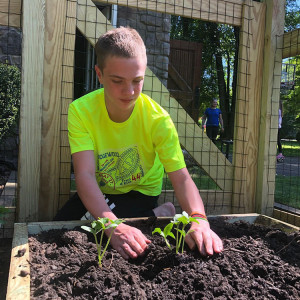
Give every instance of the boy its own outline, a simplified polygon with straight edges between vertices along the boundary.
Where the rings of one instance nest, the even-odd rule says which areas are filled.
[[[157,208],[157,199],[161,191],[163,174],[165,169],[171,181],[182,209],[189,214],[202,217],[198,224],[191,225],[194,232],[188,235],[186,241],[190,248],[197,247],[202,255],[211,255],[215,252],[221,252],[223,248],[221,240],[210,228],[205,216],[203,204],[197,189],[186,168],[175,128],[167,112],[147,96],[141,93],[143,85],[147,61],[146,50],[143,41],[137,32],[133,29],[121,27],[110,31],[100,37],[96,45],[97,61],[95,68],[98,78],[104,89],[95,91],[78,99],[71,104],[69,110],[69,137],[78,194],[86,209],[92,214],[94,218],[105,217],[112,219],[123,217],[135,217],[151,215],[162,216],[175,214],[174,206],[168,202]],[[122,223],[116,228],[111,239],[111,244],[125,259],[134,258],[143,254],[150,241],[137,229]],[[72,205],[72,201],[66,205],[69,209]]]
[[[206,123],[206,133],[210,140],[211,139],[214,144],[216,144],[216,139],[219,132],[219,124],[221,124],[221,129],[223,133],[224,129],[222,114],[221,111],[218,107],[217,109],[218,104],[218,100],[214,98],[211,102],[211,106],[205,110],[204,116],[202,118],[202,128],[204,128],[204,124]]]

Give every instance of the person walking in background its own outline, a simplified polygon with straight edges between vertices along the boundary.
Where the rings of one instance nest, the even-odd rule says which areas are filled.
[[[282,118],[283,116],[283,107],[281,99],[279,103],[278,120],[278,129],[277,142],[278,150],[277,161],[283,161],[284,159],[284,157],[282,153],[281,135]]]
[[[214,98],[211,102],[211,106],[205,110],[204,115],[202,118],[202,128],[204,128],[206,122],[206,132],[207,136],[211,139],[214,144],[216,143],[216,138],[218,134],[219,130],[219,126],[221,123],[221,127],[222,133],[224,130],[222,115],[221,111],[218,107],[217,109],[218,104],[218,100]]]

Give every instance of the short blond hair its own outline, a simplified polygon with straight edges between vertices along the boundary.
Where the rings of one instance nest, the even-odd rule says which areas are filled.
[[[141,55],[145,57],[147,63],[146,48],[144,42],[138,32],[134,29],[127,27],[121,27],[119,28],[113,29],[100,36],[95,46],[95,49],[97,57],[97,64],[102,72],[105,66],[105,62],[108,56],[115,56],[127,58],[131,58],[136,57]]]

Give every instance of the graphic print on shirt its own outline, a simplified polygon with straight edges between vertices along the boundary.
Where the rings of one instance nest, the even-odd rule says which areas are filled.
[[[115,191],[116,186],[122,186],[131,184],[139,182],[144,175],[144,172],[141,164],[137,146],[133,146],[128,148],[124,150],[117,150],[105,152],[98,155],[97,168],[96,176],[100,187],[108,186]]]

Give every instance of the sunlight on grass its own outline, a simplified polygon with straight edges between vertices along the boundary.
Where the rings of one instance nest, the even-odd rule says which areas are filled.
[[[289,206],[295,208],[300,209],[300,177],[296,176],[292,176],[288,177],[286,176],[278,175],[276,176],[275,189],[275,202]]]
[[[300,156],[300,145],[298,141],[294,140],[282,140],[283,154],[285,156],[296,157]]]

